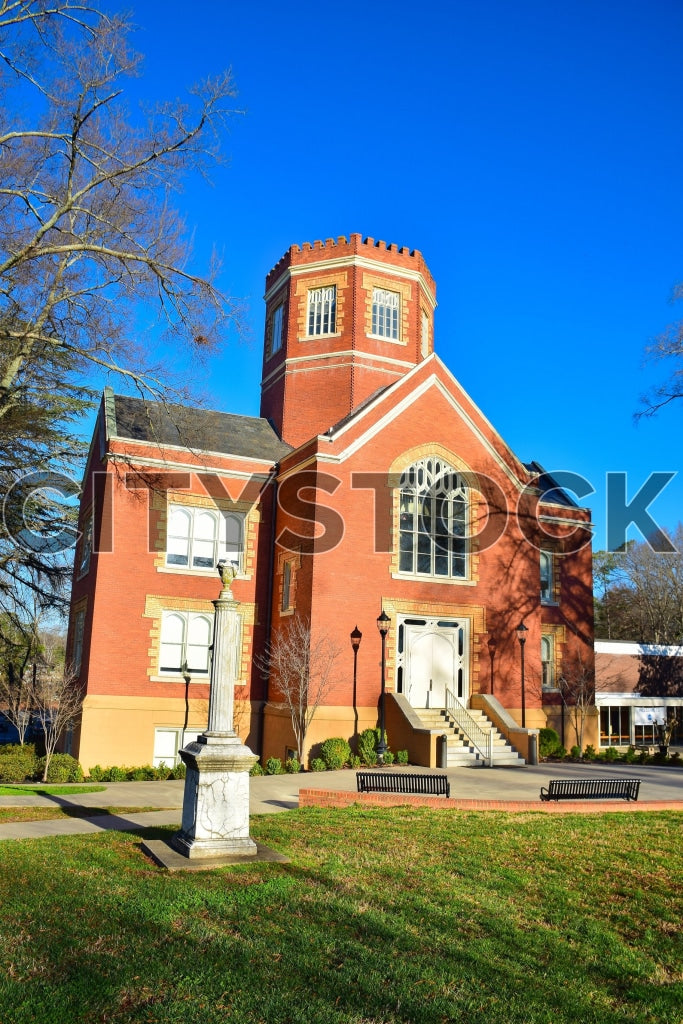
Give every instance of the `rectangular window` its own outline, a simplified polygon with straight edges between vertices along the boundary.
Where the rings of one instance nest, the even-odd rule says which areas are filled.
[[[85,610],[81,609],[75,613],[72,653],[72,670],[77,676],[80,672],[82,661],[84,632],[85,616]]]
[[[556,688],[555,677],[554,639],[552,635],[543,635],[541,639],[542,688],[545,690],[552,690]]]
[[[283,326],[283,319],[284,307],[281,303],[272,314],[271,356],[282,348]]]
[[[164,674],[198,676],[207,676],[209,672],[209,656],[213,627],[213,615],[206,613],[195,613],[174,611],[162,613],[159,671]]]
[[[78,572],[79,578],[87,574],[89,569],[92,551],[93,531],[93,515],[91,510],[85,517],[81,539],[81,545],[80,556],[78,564]]]
[[[289,611],[291,607],[291,581],[292,565],[291,561],[285,561],[283,567],[283,581],[282,592],[281,611]]]
[[[243,537],[243,516],[232,513],[224,513],[217,509],[169,504],[168,513],[166,565],[199,570],[214,570],[221,559],[237,562],[240,572],[242,567]]]
[[[372,321],[371,334],[395,340],[399,340],[399,319],[400,297],[397,293],[378,288],[373,288]]]
[[[307,333],[309,337],[334,333],[336,329],[336,285],[313,289],[308,291],[308,324]]]
[[[628,746],[630,742],[630,708],[626,706],[601,706],[600,711],[600,746]]]
[[[426,357],[429,353],[429,317],[425,310],[421,310],[421,356]]]
[[[542,603],[554,603],[553,553],[546,551],[540,551],[540,597]]]

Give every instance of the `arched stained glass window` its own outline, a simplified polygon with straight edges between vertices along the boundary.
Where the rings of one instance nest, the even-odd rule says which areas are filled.
[[[441,458],[428,457],[415,463],[403,472],[400,483],[399,570],[405,573],[443,578],[462,579],[467,577],[467,552],[468,495],[465,479]]]

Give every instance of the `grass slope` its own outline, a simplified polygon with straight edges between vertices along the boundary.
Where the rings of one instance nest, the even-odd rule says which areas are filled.
[[[289,864],[246,865],[214,872],[167,874],[143,859],[135,833],[0,843],[0,1020],[3,1024],[105,1022],[288,1024],[379,1024],[466,1021],[470,1024],[599,1024],[616,1021],[680,1024],[683,1007],[681,814],[669,813],[546,815],[469,814],[408,808],[374,809],[356,807],[337,811],[310,809],[252,819],[252,836],[292,857]]]

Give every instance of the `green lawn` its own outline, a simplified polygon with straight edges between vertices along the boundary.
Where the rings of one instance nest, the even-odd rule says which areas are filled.
[[[107,787],[89,784],[81,786],[72,784],[56,785],[29,785],[13,784],[11,785],[0,785],[0,796],[36,796],[67,795],[71,796],[86,793],[104,792]]]
[[[575,815],[465,813],[408,808],[374,809],[356,807],[337,811],[309,809],[252,819],[252,836],[290,856],[292,862],[170,875],[152,866],[139,851],[140,835],[119,833],[0,843],[0,1020],[3,1024],[103,1022],[282,1024],[374,1024],[466,1021],[472,1024],[586,1024],[623,1021],[679,1024],[683,1016],[683,861],[680,813],[641,813]],[[172,830],[146,830],[145,836],[169,835]]]

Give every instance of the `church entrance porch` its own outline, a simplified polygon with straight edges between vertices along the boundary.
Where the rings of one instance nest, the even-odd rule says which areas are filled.
[[[419,709],[447,707],[447,691],[461,704],[466,707],[469,697],[469,620],[422,617],[411,616],[400,619],[398,624],[397,657],[397,692],[404,694],[413,708]]]

